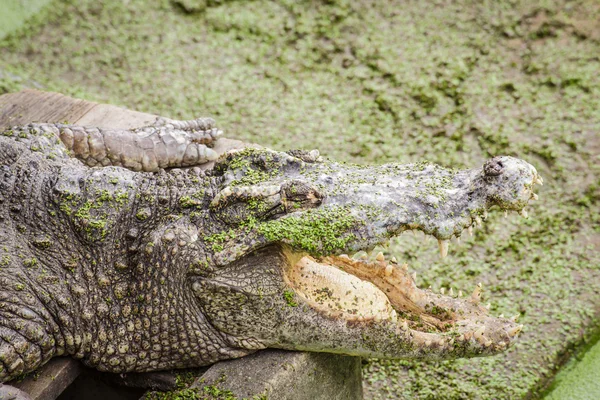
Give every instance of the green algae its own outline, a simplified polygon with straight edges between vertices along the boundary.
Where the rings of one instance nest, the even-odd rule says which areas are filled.
[[[482,281],[493,314],[520,315],[525,328],[518,344],[502,355],[481,359],[434,362],[370,360],[364,367],[365,398],[507,399],[530,398],[545,386],[586,332],[595,331],[600,307],[599,228],[600,124],[600,44],[598,3],[594,0],[473,2],[465,0],[441,6],[428,2],[260,1],[223,3],[207,2],[192,14],[183,14],[168,1],[149,2],[108,0],[102,3],[87,1],[58,2],[19,32],[2,41],[0,67],[22,77],[18,87],[34,78],[51,90],[176,118],[214,115],[226,135],[277,149],[317,148],[328,158],[359,163],[413,162],[425,159],[451,167],[476,167],[492,155],[513,155],[530,161],[546,180],[539,192],[541,201],[528,208],[531,216],[527,221],[512,215],[506,220],[492,212],[483,229],[459,245],[452,243],[448,259],[438,260],[435,247],[406,236],[385,250],[418,272],[418,285],[469,290]]]
[[[255,229],[270,242],[284,242],[297,249],[306,251],[313,255],[324,255],[345,249],[346,244],[354,238],[354,234],[350,233],[353,227],[360,222],[350,214],[348,209],[344,207],[333,207],[305,210],[300,219],[293,216],[259,223]]]
[[[587,346],[587,350],[581,352],[568,363],[558,374],[544,397],[544,400],[560,400],[564,399],[577,400],[590,400],[600,398],[600,382],[598,379],[598,371],[600,371],[600,336],[598,336]]]
[[[9,33],[16,30],[26,23],[27,18],[34,14],[51,0],[3,0],[2,7],[2,13],[0,13],[0,39],[7,35]]]

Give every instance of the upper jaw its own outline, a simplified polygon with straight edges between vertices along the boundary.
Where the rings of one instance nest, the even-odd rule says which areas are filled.
[[[348,215],[354,216],[357,222],[354,232],[355,240],[349,240],[347,246],[336,253],[370,250],[377,245],[384,244],[391,238],[407,231],[418,231],[438,239],[441,257],[447,256],[449,240],[455,237],[459,238],[466,233],[470,234],[488,218],[488,210],[494,208],[505,211],[514,210],[526,217],[525,205],[538,197],[533,191],[535,185],[544,182],[534,167],[524,161],[508,157],[498,157],[504,161],[504,174],[492,176],[486,175],[485,167],[463,171],[452,171],[432,165],[424,166],[416,173],[413,166],[385,165],[361,169],[369,179],[345,185],[345,179],[334,175],[325,199],[321,207],[349,207]],[[317,184],[326,186],[318,180]],[[342,174],[349,174],[344,169]]]

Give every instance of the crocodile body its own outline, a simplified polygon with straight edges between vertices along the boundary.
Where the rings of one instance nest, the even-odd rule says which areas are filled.
[[[477,169],[457,171],[426,163],[365,166],[342,164],[322,159],[317,152],[247,149],[225,153],[206,173],[198,168],[180,169],[218,158],[209,145],[221,135],[210,120],[177,121],[161,119],[153,126],[131,131],[110,131],[56,124],[34,124],[5,131],[0,137],[0,383],[39,367],[56,355],[70,355],[99,370],[112,372],[147,371],[198,366],[242,356],[266,347],[338,353],[369,357],[443,359],[491,355],[507,349],[522,328],[512,319],[491,316],[480,303],[481,287],[463,298],[457,293],[438,294],[417,287],[408,267],[379,253],[373,259],[360,255],[409,230],[419,230],[439,240],[442,257],[447,253],[448,240],[481,224],[489,208],[521,211],[534,196],[533,185],[542,181],[533,166],[512,157],[496,157]]]

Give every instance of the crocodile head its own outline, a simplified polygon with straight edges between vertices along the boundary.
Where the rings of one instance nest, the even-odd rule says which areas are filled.
[[[481,286],[465,297],[462,292],[436,293],[418,288],[408,267],[379,253],[373,258],[364,254],[406,231],[418,230],[439,240],[441,257],[447,256],[449,240],[482,224],[490,208],[522,212],[529,201],[537,198],[532,187],[543,182],[535,168],[524,161],[510,157],[494,157],[479,168],[468,170],[452,170],[428,163],[365,166],[323,161],[316,152],[295,151],[286,153],[260,149],[246,149],[225,154],[209,173],[213,189],[209,209],[211,223],[204,238],[207,256],[190,269],[193,293],[210,323],[226,336],[232,346],[249,350],[267,347],[339,353],[369,357],[441,359],[490,355],[504,350],[516,339],[522,327],[512,319],[491,316],[480,303]]]

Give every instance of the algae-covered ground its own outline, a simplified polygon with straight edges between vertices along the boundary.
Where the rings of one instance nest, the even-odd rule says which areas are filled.
[[[482,281],[493,314],[518,315],[525,327],[518,344],[502,355],[489,358],[441,362],[395,361],[368,361],[363,368],[366,399],[514,399],[535,397],[579,344],[597,331],[600,306],[600,155],[600,3],[596,1],[466,1],[204,1],[80,0],[55,2],[22,29],[0,43],[0,71],[23,78],[18,83],[8,77],[0,81],[0,91],[16,90],[26,82],[36,82],[51,90],[175,118],[213,115],[227,135],[278,149],[317,148],[327,157],[362,163],[409,162],[425,159],[450,167],[477,167],[491,155],[508,154],[529,160],[545,178],[539,201],[529,209],[530,219],[491,213],[485,226],[460,244],[452,243],[449,257],[439,261],[436,244],[406,235],[392,245],[388,251],[417,270],[419,285],[469,290]]]

